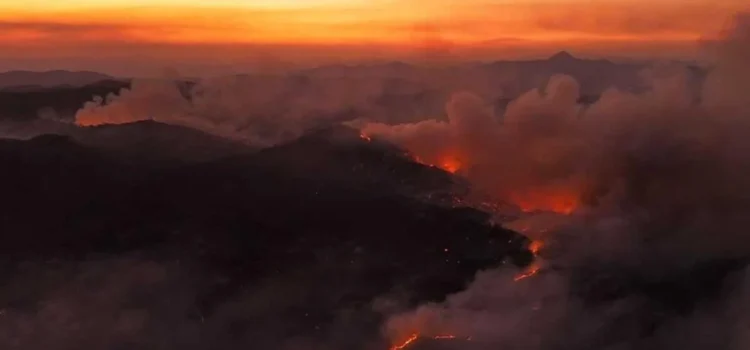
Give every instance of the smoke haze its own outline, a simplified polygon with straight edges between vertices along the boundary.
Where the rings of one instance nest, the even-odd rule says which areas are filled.
[[[390,318],[382,332],[395,343],[415,332],[423,334],[454,334],[469,337],[476,348],[561,349],[745,349],[748,345],[748,272],[742,265],[705,280],[714,270],[701,268],[718,262],[729,266],[750,256],[750,176],[750,17],[740,14],[723,40],[714,46],[716,61],[698,88],[689,67],[677,64],[652,68],[640,76],[643,86],[615,82],[605,90],[565,74],[540,75],[521,82],[515,70],[501,70],[489,77],[467,67],[449,72],[432,69],[404,69],[398,64],[357,71],[343,67],[326,68],[307,75],[223,77],[188,83],[176,79],[136,80],[128,90],[90,102],[77,113],[76,123],[85,126],[150,119],[187,126],[266,147],[294,138],[314,126],[344,122],[360,127],[366,137],[381,138],[403,147],[420,162],[447,169],[469,180],[476,195],[518,206],[524,214],[520,221],[504,223],[545,244],[538,257],[539,273],[514,282],[517,272],[506,268],[480,273],[468,289],[439,304],[429,304]],[[121,330],[112,339],[128,338],[133,327],[143,329],[150,315],[114,310],[116,324],[96,322],[70,331],[59,324],[69,324],[70,309],[90,302],[65,288],[48,298],[50,304],[35,315],[6,315],[3,342],[35,344],[27,349],[43,349],[82,329],[98,334],[101,328]],[[310,347],[306,340],[290,340],[289,349]],[[672,286],[673,275],[689,280],[689,286]],[[177,332],[189,339],[193,325],[189,323]],[[595,103],[581,103],[589,95],[598,95]],[[43,333],[55,336],[39,338],[40,344],[28,341]],[[682,297],[703,302],[679,304]],[[624,281],[643,287],[629,290]],[[67,288],[80,289],[76,279]],[[554,226],[548,223],[549,214],[554,216]],[[148,271],[163,271],[149,264]],[[511,100],[499,106],[498,98]],[[105,347],[104,343],[92,343],[92,347]],[[97,312],[110,309],[97,305]]]

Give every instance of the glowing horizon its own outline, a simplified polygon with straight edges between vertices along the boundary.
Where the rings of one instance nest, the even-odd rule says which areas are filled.
[[[22,3],[0,4],[0,53],[20,61],[26,58],[42,59],[56,55],[71,60],[76,56],[87,56],[118,51],[121,57],[128,52],[151,56],[182,57],[188,46],[216,46],[238,58],[253,50],[241,50],[242,46],[297,47],[291,61],[306,61],[307,55],[299,47],[332,46],[338,51],[329,56],[366,57],[372,53],[365,49],[384,55],[398,56],[410,50],[429,49],[448,51],[469,50],[464,56],[475,57],[477,50],[502,58],[532,52],[550,52],[564,47],[594,55],[639,55],[684,56],[697,40],[714,37],[734,14],[742,8],[742,1],[728,0],[719,5],[707,0],[695,0],[688,3],[671,0],[617,0],[593,5],[580,0],[523,1],[519,0],[255,0],[248,1],[232,0],[75,0],[71,1],[29,0]]]

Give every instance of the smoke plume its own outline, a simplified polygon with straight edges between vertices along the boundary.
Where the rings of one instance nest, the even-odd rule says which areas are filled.
[[[508,80],[496,76],[496,86],[487,86],[484,79],[475,78],[476,73],[461,74],[461,70],[442,72],[414,66],[385,66],[330,67],[296,74],[263,75],[259,74],[208,78],[192,83],[173,78],[167,79],[135,80],[131,87],[106,97],[96,97],[77,112],[76,121],[79,125],[117,124],[149,119],[196,128],[210,133],[267,146],[292,139],[311,127],[359,119],[398,122],[412,121],[441,112],[442,102],[458,85],[480,92],[488,98],[495,99],[504,95],[502,85]]]
[[[649,90],[637,94],[610,88],[590,107],[579,104],[579,84],[569,76],[554,76],[543,90],[533,90],[517,98],[499,115],[481,98],[469,93],[455,94],[446,107],[449,120],[397,125],[371,123],[364,128],[366,135],[386,138],[404,146],[425,162],[439,166],[445,157],[456,157],[461,166],[458,172],[472,181],[476,189],[515,204],[529,212],[526,223],[535,221],[534,210],[558,212],[563,220],[526,233],[545,242],[538,258],[541,269],[535,275],[515,281],[512,272],[505,269],[480,273],[471,287],[440,304],[425,305],[412,312],[393,316],[383,331],[397,342],[411,334],[453,334],[472,338],[476,349],[743,349],[748,345],[747,270],[743,268],[750,253],[750,197],[750,103],[750,25],[749,16],[739,16],[716,48],[717,59],[699,94],[690,88],[685,71],[649,75]]]

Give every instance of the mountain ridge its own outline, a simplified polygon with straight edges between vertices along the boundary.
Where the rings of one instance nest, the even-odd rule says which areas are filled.
[[[118,80],[118,78],[102,73],[90,71],[49,70],[45,71],[13,70],[12,71],[0,72],[0,88],[8,88],[20,86],[29,86],[52,87],[65,85],[78,86],[83,86],[105,80]]]

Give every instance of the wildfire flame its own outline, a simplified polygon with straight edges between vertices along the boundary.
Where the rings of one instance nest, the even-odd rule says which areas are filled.
[[[541,265],[538,261],[534,261],[524,272],[514,277],[514,281],[518,282],[519,281],[533,276],[537,274],[541,269]],[[534,255],[535,259],[539,254],[544,245],[543,241],[536,240],[529,243],[529,251]]]
[[[389,350],[399,350],[406,349],[421,337],[424,338],[417,333],[412,333],[407,339],[400,343],[392,346]],[[445,335],[439,335],[426,338],[437,340],[452,340],[458,338],[454,335],[447,334]],[[471,340],[471,338],[467,338],[466,340]]]
[[[439,168],[450,173],[454,174],[459,171],[462,167],[462,163],[457,157],[451,156],[443,156],[438,159],[437,163],[433,163],[426,161],[422,158],[416,155],[410,155],[412,159],[416,162],[430,167]]]
[[[538,256],[538,255],[540,251],[544,246],[544,245],[543,241],[537,240],[533,241],[532,241],[529,246],[529,249],[534,256]]]
[[[455,173],[461,169],[462,165],[461,161],[457,157],[451,156],[445,156],[440,159],[439,166],[442,169],[450,173]]]
[[[371,142],[372,140],[372,138],[362,132],[360,132],[359,137],[364,140],[368,142]]]
[[[533,190],[522,192],[512,193],[510,196],[510,201],[516,204],[523,212],[547,211],[567,215],[573,213],[580,204],[579,196],[576,191],[568,189],[550,189],[548,190]]]
[[[524,279],[531,277],[535,275],[539,272],[541,268],[540,267],[537,263],[533,263],[526,271],[514,277],[514,281],[518,282]]]
[[[580,191],[574,186],[560,185],[534,187],[515,190],[500,197],[507,203],[514,204],[526,213],[542,211],[568,215],[572,214],[581,205],[580,196]],[[461,153],[454,150],[448,150],[439,155],[426,158],[410,152],[409,155],[415,162],[432,167],[439,168],[447,172],[454,174],[468,167],[465,158],[458,155]]]
[[[400,350],[405,348],[415,341],[419,338],[419,334],[414,333],[406,340],[400,344],[393,345],[390,350]]]

